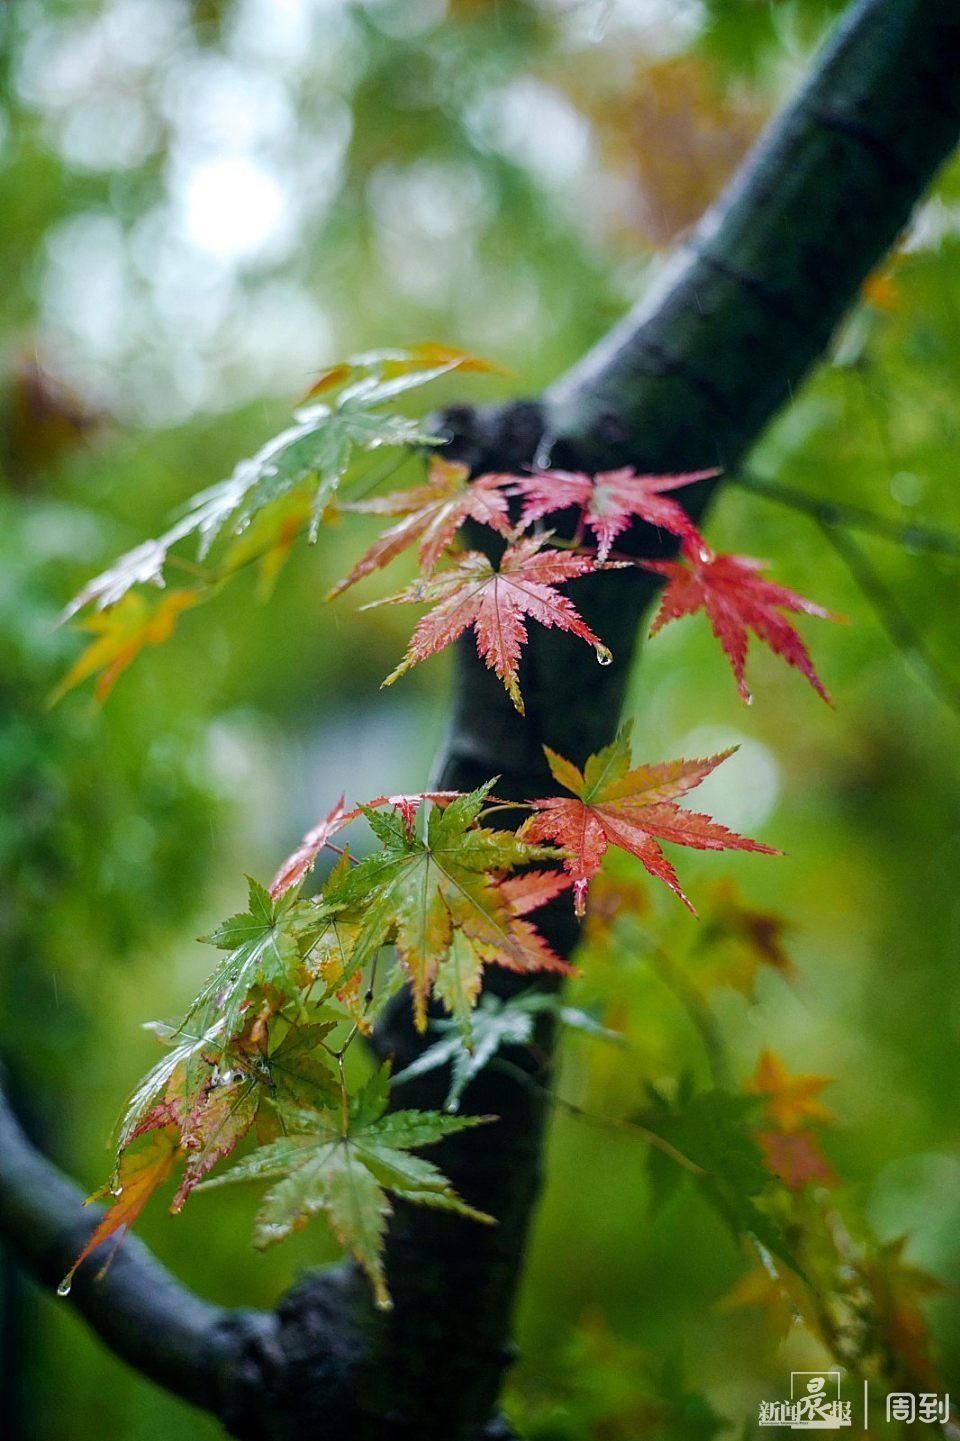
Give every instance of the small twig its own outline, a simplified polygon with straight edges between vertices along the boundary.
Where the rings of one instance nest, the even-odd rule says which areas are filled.
[[[703,1179],[710,1174],[658,1134],[639,1124],[627,1119],[617,1120],[597,1115],[558,1095],[520,1067],[502,1057],[496,1057],[489,1062],[489,1069],[495,1068],[512,1077],[544,1097],[550,1105],[574,1118],[603,1129],[634,1135],[670,1158],[691,1174]]]
[[[711,1009],[683,971],[662,948],[656,945],[647,945],[650,962],[660,978],[680,1002],[700,1037],[708,1062],[713,1081],[718,1090],[728,1087],[731,1081],[728,1060],[721,1030]]]
[[[893,643],[929,690],[954,712],[960,715],[960,682],[950,675],[931,654],[923,637],[856,541],[842,529],[821,520],[819,524],[824,535],[837,552]]]
[[[822,500],[802,490],[742,470],[729,478],[742,488],[805,514],[823,526],[840,527],[864,531],[909,548],[960,558],[960,535],[921,523],[903,523],[851,503]]]

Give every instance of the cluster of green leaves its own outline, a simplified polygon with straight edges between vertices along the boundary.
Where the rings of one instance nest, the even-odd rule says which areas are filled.
[[[248,910],[223,922],[208,939],[224,956],[177,1027],[153,1026],[169,1051],[134,1090],[120,1121],[111,1207],[76,1264],[135,1219],[153,1191],[182,1164],[174,1211],[251,1130],[259,1146],[228,1178],[273,1180],[255,1228],[258,1246],[282,1239],[321,1210],[370,1277],[379,1306],[390,1304],[380,1255],[391,1191],[415,1202],[487,1220],[458,1197],[435,1166],[407,1154],[479,1121],[413,1112],[388,1112],[389,1065],[357,1091],[349,1090],[344,1058],[358,1035],[368,1032],[380,1007],[408,980],[412,985],[418,1022],[423,1027],[431,991],[454,1016],[462,1050],[475,1048],[471,1019],[485,965],[495,963],[523,972],[568,970],[526,916],[567,884],[561,872],[528,869],[532,863],[557,860],[559,853],[482,824],[490,785],[468,795],[383,798],[348,813],[341,803],[282,866],[269,890],[250,879]],[[356,863],[345,850],[318,896],[303,897],[302,880],[332,831],[363,814],[381,847]],[[397,960],[384,975],[377,961],[389,945]]]
[[[119,1126],[113,1205],[76,1263],[136,1217],[151,1193],[182,1162],[174,1211],[253,1128],[260,1147],[225,1179],[275,1180],[255,1227],[258,1246],[282,1239],[320,1210],[369,1275],[380,1306],[389,1302],[380,1254],[391,1189],[412,1201],[476,1215],[432,1166],[399,1155],[477,1122],[409,1112],[387,1114],[389,1067],[357,1094],[349,1093],[344,1063],[347,1050],[401,985],[410,984],[416,1026],[425,1031],[431,995],[450,1013],[440,1035],[397,1080],[450,1065],[449,1113],[457,1110],[465,1087],[502,1048],[531,1042],[537,1017],[549,1009],[574,1028],[605,1034],[588,1015],[535,991],[506,1002],[481,994],[485,966],[493,964],[523,975],[570,972],[529,917],[576,882],[584,890],[607,843],[632,851],[657,876],[668,879],[655,834],[682,844],[764,849],[673,803],[723,759],[631,769],[627,731],[587,764],[585,799],[546,798],[528,803],[531,815],[518,832],[493,829],[485,821],[504,804],[491,797],[493,780],[471,793],[440,792],[384,797],[348,811],[342,799],[280,866],[269,889],[250,879],[248,910],[224,921],[207,939],[225,954],[177,1027],[154,1027],[171,1048],[132,1093]],[[356,862],[331,837],[363,815],[380,847]],[[303,883],[325,846],[341,853],[319,895],[304,898]],[[555,774],[569,784],[576,768],[551,754]],[[377,963],[387,946],[397,958],[384,976]],[[603,824],[603,847],[584,836]],[[563,820],[534,833],[544,817],[559,814]]]

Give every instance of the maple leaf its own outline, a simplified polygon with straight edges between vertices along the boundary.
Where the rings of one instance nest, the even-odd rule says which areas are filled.
[[[685,510],[666,493],[720,473],[716,468],[672,475],[640,475],[630,467],[596,474],[547,470],[526,476],[502,477],[513,480],[515,492],[524,498],[522,521],[526,525],[544,516],[575,506],[581,510],[581,520],[596,537],[598,561],[605,561],[616,539],[637,518],[684,538],[699,550],[703,545],[699,532]]]
[[[96,698],[101,702],[106,699],[119,676],[147,645],[162,645],[174,634],[180,615],[206,598],[200,590],[178,590],[154,601],[140,595],[127,594],[116,604],[78,623],[78,627],[94,637],[49,697],[48,705],[53,706],[69,691],[90,677],[100,672],[95,689]]]
[[[548,748],[543,747],[554,778],[576,798],[550,797],[530,801],[536,813],[525,821],[519,834],[534,841],[552,840],[569,853],[563,863],[573,880],[576,913],[583,916],[589,880],[597,873],[608,846],[614,845],[637,857],[650,874],[666,883],[690,909],[694,909],[680,886],[677,875],[657,842],[661,840],[698,849],[714,850],[737,849],[778,855],[774,849],[735,833],[706,815],[681,809],[674,801],[691,790],[733,753],[732,749],[706,759],[673,761],[631,768],[630,725],[623,726],[615,741],[588,759],[583,771]]]
[[[221,1050],[240,1029],[243,1013],[251,992],[256,986],[271,985],[287,996],[296,993],[301,970],[301,957],[294,932],[290,905],[285,897],[276,902],[263,887],[248,876],[249,900],[248,911],[225,920],[205,941],[230,953],[225,961],[217,968],[191,1006],[183,1024],[199,1016],[204,1030],[217,1018],[223,1022],[219,1038]]]
[[[348,812],[345,808],[345,800],[343,795],[324,819],[306,833],[297,847],[284,861],[278,869],[270,885],[269,894],[272,900],[277,901],[288,891],[300,883],[313,867],[320,852],[336,832],[356,815],[356,811]]]
[[[261,511],[300,489],[309,500],[310,536],[314,540],[328,503],[347,471],[355,450],[371,452],[381,447],[435,445],[443,440],[426,429],[422,422],[378,408],[403,393],[457,369],[482,368],[484,363],[456,351],[428,346],[419,352],[371,352],[332,368],[316,389],[340,391],[329,403],[317,401],[297,409],[291,425],[237,465],[230,477],[198,493],[189,501],[184,514],[158,538],[141,543],[84,586],[62,613],[67,620],[90,603],[100,610],[118,603],[136,584],[162,585],[169,551],[180,542],[195,535],[202,559],[222,532],[240,534]]]
[[[387,1065],[349,1103],[346,1125],[338,1112],[287,1112],[289,1134],[261,1148],[221,1177],[203,1183],[203,1188],[249,1180],[272,1181],[255,1222],[255,1243],[263,1248],[302,1228],[314,1214],[325,1212],[341,1245],[348,1249],[369,1277],[378,1308],[389,1309],[391,1305],[382,1259],[384,1233],[391,1210],[388,1191],[408,1202],[450,1211],[490,1225],[493,1219],[462,1201],[438,1167],[408,1152],[431,1145],[452,1134],[493,1119],[489,1117],[453,1117],[436,1113],[409,1111],[386,1113],[389,1091],[389,1069]]]
[[[748,1092],[763,1097],[766,1114],[773,1125],[781,1132],[788,1133],[798,1130],[807,1122],[830,1123],[836,1119],[835,1115],[819,1098],[820,1093],[831,1081],[830,1077],[808,1074],[790,1074],[772,1051],[765,1049],[760,1056],[756,1071],[747,1086]]]
[[[471,482],[468,467],[433,457],[426,484],[367,501],[346,504],[343,509],[355,512],[403,517],[399,523],[387,529],[369,549],[349,574],[329,592],[328,599],[335,597],[364,577],[385,566],[410,546],[417,544],[421,575],[430,576],[466,519],[488,526],[506,539],[512,534],[503,477],[484,475]]]
[[[440,1037],[393,1079],[394,1087],[449,1064],[451,1068],[450,1086],[444,1106],[447,1111],[456,1112],[466,1088],[500,1049],[510,1046],[526,1046],[532,1041],[537,1016],[545,1012],[554,1013],[567,1028],[621,1044],[621,1035],[602,1026],[588,1012],[563,1004],[557,995],[532,991],[504,1000],[488,992],[482,995],[471,1017],[471,1042],[468,1046],[456,1019],[437,1018],[431,1021],[431,1028]]]
[[[528,537],[507,548],[497,570],[481,552],[468,551],[449,569],[372,605],[407,603],[435,603],[434,608],[418,623],[403,661],[383,683],[388,686],[416,664],[451,644],[470,627],[475,627],[479,655],[502,680],[518,712],[524,713],[518,678],[519,655],[527,637],[525,618],[530,617],[544,626],[570,631],[593,646],[601,663],[610,663],[610,651],[584,622],[568,598],[560,594],[556,587],[596,569],[590,558],[544,547],[548,537]]]
[[[111,1205],[78,1256],[58,1289],[61,1295],[68,1295],[72,1280],[78,1268],[101,1244],[112,1236],[116,1236],[118,1243],[127,1229],[133,1225],[154,1192],[169,1176],[179,1155],[179,1132],[176,1126],[169,1126],[151,1131],[135,1148],[125,1153],[121,1161],[118,1177],[111,1188],[104,1187],[89,1199],[98,1199],[109,1193],[113,1197]]]
[[[821,1149],[816,1136],[810,1131],[794,1131],[788,1134],[773,1131],[759,1133],[757,1139],[768,1168],[789,1190],[798,1191],[811,1184],[818,1184],[829,1187],[836,1184],[837,1178],[835,1171]]]
[[[802,638],[780,611],[798,612],[830,620],[840,619],[805,597],[765,579],[759,573],[767,563],[747,556],[705,553],[688,553],[683,561],[641,561],[643,567],[666,577],[668,582],[651,629],[652,636],[673,620],[705,610],[714,633],[730,661],[742,699],[749,704],[751,696],[744,677],[749,630],[804,676],[828,704],[831,700],[817,673]]]
[[[749,999],[755,998],[758,973],[764,965],[788,980],[796,973],[793,964],[783,945],[783,936],[788,926],[782,916],[747,905],[731,882],[723,881],[712,889],[710,910],[705,918],[697,949],[701,959],[697,967],[697,980],[703,990],[720,985],[731,986]]]
[[[516,896],[494,874],[537,860],[556,858],[553,848],[530,845],[512,832],[492,830],[474,825],[491,789],[493,781],[445,806],[431,809],[424,840],[409,831],[401,815],[365,810],[369,822],[384,848],[360,861],[340,883],[324,892],[323,907],[327,915],[342,910],[361,915],[362,921],[349,964],[354,971],[372,958],[384,944],[394,942],[412,980],[415,1019],[419,1029],[425,1028],[427,998],[457,934],[461,932],[479,960],[527,971],[546,968],[566,970],[566,964],[553,955],[517,910]]]

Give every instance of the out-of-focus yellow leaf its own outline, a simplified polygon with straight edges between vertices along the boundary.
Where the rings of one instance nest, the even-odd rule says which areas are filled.
[[[167,592],[155,601],[138,592],[129,592],[115,605],[88,617],[76,627],[95,637],[49,697],[48,705],[53,706],[69,691],[90,677],[99,674],[95,689],[97,699],[103,702],[119,676],[146,646],[164,644],[174,633],[180,615],[206,598],[206,593],[198,589]]]
[[[766,1113],[775,1128],[785,1134],[800,1130],[806,1122],[830,1123],[836,1119],[834,1113],[820,1101],[819,1094],[830,1083],[832,1078],[813,1074],[790,1074],[772,1051],[764,1050],[759,1059],[756,1071],[747,1086],[748,1091],[763,1098]]]

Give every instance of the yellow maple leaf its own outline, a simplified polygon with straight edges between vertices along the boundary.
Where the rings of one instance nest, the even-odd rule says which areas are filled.
[[[764,1050],[759,1059],[756,1071],[746,1087],[749,1092],[763,1097],[766,1114],[774,1127],[784,1133],[796,1132],[807,1122],[829,1123],[835,1120],[835,1114],[819,1100],[820,1092],[831,1082],[832,1078],[813,1074],[790,1074],[772,1051]]]
[[[180,615],[206,598],[201,590],[181,590],[166,593],[156,602],[137,592],[129,592],[116,604],[96,613],[79,623],[78,628],[95,637],[49,696],[48,705],[53,706],[70,690],[99,672],[95,693],[99,702],[105,700],[118,677],[147,645],[161,645],[173,635]]]
[[[104,1241],[115,1235],[118,1244],[124,1233],[136,1220],[154,1192],[169,1176],[179,1156],[179,1126],[171,1125],[148,1133],[144,1142],[124,1154],[120,1166],[117,1185],[111,1190],[105,1187],[90,1197],[91,1201],[109,1195],[113,1197],[112,1203],[88,1240],[59,1288],[61,1294],[67,1294],[77,1269]]]

